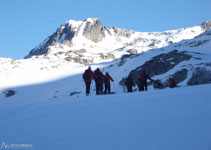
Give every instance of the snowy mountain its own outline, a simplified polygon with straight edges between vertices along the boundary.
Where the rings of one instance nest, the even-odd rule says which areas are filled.
[[[121,29],[114,27],[104,27],[99,19],[93,18],[89,18],[84,21],[75,21],[71,20],[62,25],[59,29],[31,51],[25,58],[29,58],[33,56],[41,56],[45,55],[47,58],[51,58],[55,56],[60,59],[62,58],[68,61],[72,61],[77,62],[84,64],[88,64],[97,63],[107,60],[113,60],[121,57],[126,54],[136,54],[153,49],[164,47],[170,45],[170,44],[179,42],[186,39],[192,39],[197,36],[201,34],[205,31],[211,27],[210,22],[206,22],[198,26],[190,28],[184,28],[176,30],[161,32],[152,32],[148,33],[144,32],[136,32],[131,30]]]
[[[62,25],[59,29],[31,51],[24,59],[16,60],[9,58],[0,58],[0,149],[42,149],[107,150],[141,150],[207,150],[211,148],[210,140],[211,136],[211,103],[210,99],[211,81],[211,21],[207,21],[197,26],[162,32],[139,32],[113,27],[104,27],[99,19],[89,18],[84,21],[75,21],[71,20]],[[86,97],[84,83],[82,79],[82,74],[89,64],[94,71],[98,67],[104,72],[108,71],[114,80],[110,88],[117,94],[105,95],[95,95],[95,85],[92,81],[90,95]],[[150,82],[147,92],[124,93],[123,80],[130,74],[135,81],[145,69],[151,78],[160,80],[165,84],[171,76],[177,81],[179,88],[154,89]]]
[[[104,27],[99,19],[93,18],[89,18],[84,21],[77,21],[71,20],[62,25],[59,29],[31,51],[23,60],[15,60],[8,58],[0,58],[0,84],[0,88],[3,92],[7,88],[26,86],[35,90],[36,85],[41,85],[40,89],[45,88],[39,95],[39,97],[54,97],[58,91],[67,96],[71,92],[79,91],[79,87],[83,86],[81,75],[88,65],[92,64],[92,69],[99,67],[105,72],[107,71],[112,75],[115,80],[115,84],[117,92],[122,92],[122,82],[124,78],[131,74],[136,81],[142,70],[146,70],[153,79],[160,79],[162,82],[166,83],[170,77],[174,77],[180,86],[192,85],[208,83],[211,81],[210,75],[211,65],[210,57],[211,39],[211,21],[207,21],[197,26],[161,32],[138,32],[130,30],[122,29],[115,27]],[[31,98],[38,95],[35,93],[27,95]],[[22,95],[19,93],[25,93],[24,88],[15,96]],[[48,83],[53,84],[52,88],[48,88]],[[56,85],[59,83],[59,87]]]

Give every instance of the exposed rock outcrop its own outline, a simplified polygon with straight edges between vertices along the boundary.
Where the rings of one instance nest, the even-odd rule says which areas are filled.
[[[202,84],[211,83],[211,71],[206,69],[207,68],[203,68],[199,67],[197,68],[196,68],[192,75],[192,76],[188,82],[188,85],[197,85]]]
[[[130,54],[138,54],[138,50],[134,49],[130,49],[126,51]]]
[[[183,69],[176,72],[176,73],[172,75],[172,78],[177,82],[175,83],[179,83],[183,81],[187,78],[187,73],[188,73],[187,69]]]
[[[188,43],[190,47],[196,47],[201,46],[201,45],[209,42],[209,40],[201,40],[199,41],[193,41]]]
[[[135,80],[137,80],[137,79],[140,75],[143,70],[147,70],[146,71],[149,75],[151,77],[158,75],[163,74],[167,72],[183,61],[185,61],[191,59],[192,56],[188,54],[185,53],[187,52],[179,52],[176,50],[174,50],[168,53],[161,54],[154,57],[150,60],[145,62],[142,66],[138,67],[130,72],[130,73]]]
[[[64,59],[67,61],[73,61],[73,62],[86,65],[93,64],[93,60],[91,57],[90,59],[86,58],[87,59],[83,58],[82,58],[78,56],[72,57],[73,56],[69,56]]]
[[[102,40],[105,36],[105,29],[102,25],[101,21],[98,19],[93,19],[93,21],[92,22],[88,21],[86,21],[86,26],[84,30],[83,34],[87,39],[97,43],[98,42],[102,41]]]
[[[118,64],[119,67],[125,64],[127,60],[127,58],[129,58],[135,55],[131,54],[125,54],[127,55],[123,55],[121,58],[119,63]]]
[[[113,54],[109,53],[100,53],[99,55],[101,59],[106,60],[110,60],[108,59],[114,60],[115,58],[115,56]]]
[[[209,20],[210,21],[206,21],[201,24],[204,29],[204,30],[211,29],[211,21]]]
[[[116,27],[112,27],[112,28],[114,32],[117,36],[123,36],[129,38],[130,38],[133,33],[136,33],[134,31],[125,29],[121,29]]]
[[[15,95],[17,93],[13,90],[6,90],[4,93],[6,98],[10,97]]]
[[[28,55],[24,58],[29,58],[33,56],[34,55],[40,55],[47,54],[49,49],[49,46],[55,45],[57,43],[65,43],[67,45],[71,46],[71,41],[73,37],[78,35],[78,30],[74,30],[74,29],[75,28],[70,25],[66,23],[66,24],[61,26],[61,27],[57,29],[58,30],[46,39],[39,45],[30,51],[29,55]]]

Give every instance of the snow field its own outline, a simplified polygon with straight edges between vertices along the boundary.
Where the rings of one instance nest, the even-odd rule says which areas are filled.
[[[89,150],[106,150],[110,149],[137,150],[141,149],[150,150],[179,150],[206,150],[211,148],[211,108],[210,93],[211,85],[204,85],[154,91],[150,91],[139,93],[122,94],[99,96],[91,96],[87,97],[83,96],[67,98],[49,99],[13,99],[0,101],[0,141],[4,141],[7,143],[29,143],[33,145],[33,149],[60,149]]]

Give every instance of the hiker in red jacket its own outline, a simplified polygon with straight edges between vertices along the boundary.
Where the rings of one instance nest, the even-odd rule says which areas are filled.
[[[105,87],[104,94],[110,93],[111,92],[110,81],[111,79],[112,83],[114,81],[112,77],[110,76],[108,72],[107,71],[105,77],[104,81]]]
[[[150,81],[154,81],[147,75],[145,70],[143,70],[143,72],[141,74],[140,78],[138,79],[139,81],[139,86],[138,84],[139,90],[140,91],[147,91],[147,79],[152,80]]]
[[[176,82],[173,78],[170,78],[169,81],[169,87],[172,88],[176,87],[177,83]]]
[[[99,68],[97,68],[94,73],[95,75],[94,80],[95,78],[96,91],[96,95],[103,94],[103,84],[105,77],[102,72],[101,72]]]
[[[86,95],[88,96],[90,93],[90,87],[92,79],[95,78],[95,74],[91,71],[91,67],[89,65],[88,69],[86,69],[83,75],[83,79],[85,83],[86,87]]]

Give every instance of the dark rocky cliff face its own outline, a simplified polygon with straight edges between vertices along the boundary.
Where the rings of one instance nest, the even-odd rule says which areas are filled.
[[[82,25],[85,24],[85,27],[83,33],[84,37],[88,38],[87,39],[92,41],[96,43],[102,41],[102,40],[105,36],[105,29],[99,19],[90,19],[92,20],[87,19],[75,29],[72,25],[67,23],[59,28],[58,27],[57,31],[50,36],[42,43],[35,48],[30,51],[29,55],[28,55],[24,58],[29,58],[33,56],[34,55],[40,55],[47,54],[48,52],[48,47],[53,45],[56,43],[61,43],[70,46],[72,45],[72,39],[77,36],[78,36],[79,31],[82,29]]]
[[[35,48],[30,51],[29,55],[28,55],[24,58],[29,58],[33,56],[34,55],[40,55],[47,54],[48,52],[48,47],[52,45],[57,42],[62,42],[60,43],[67,42],[65,43],[71,45],[71,42],[72,38],[78,34],[78,32],[73,31],[71,26],[68,26],[67,24],[63,27],[65,28],[61,28],[57,29],[57,31],[50,36],[42,43]]]
[[[197,57],[205,54],[189,52],[185,51],[180,51],[174,50],[168,53],[164,53],[156,56],[147,61],[142,65],[133,70],[129,73],[131,75],[135,82],[137,81],[141,74],[144,69],[151,78],[155,76],[163,74],[169,71],[175,67],[181,62],[190,60],[191,58],[196,60],[198,59],[200,60],[201,58]],[[176,83],[180,83],[187,79],[188,75],[188,71],[189,73],[193,72],[190,78],[188,78],[187,85],[195,85],[211,83],[211,63],[201,63],[196,65],[199,67],[195,67],[191,64],[183,65],[183,67],[179,69],[174,73],[169,75],[168,76],[165,80],[163,80],[164,85],[168,85],[169,78],[171,78],[175,79]],[[124,85],[125,78],[123,78],[119,83],[121,84],[119,85]],[[152,81],[147,84],[152,85]],[[121,60],[120,63],[122,63]]]
[[[191,59],[192,56],[188,54],[185,53],[187,52],[179,52],[176,50],[174,50],[168,53],[161,54],[154,57],[150,60],[145,62],[142,66],[138,67],[130,72],[130,75],[136,80],[138,79],[142,71],[145,70],[151,78],[152,77],[158,75],[163,74],[167,72],[183,61],[185,61]]]
[[[101,21],[99,19],[95,19],[97,20],[94,20],[94,23],[86,21],[86,26],[84,31],[83,34],[87,39],[97,43],[98,42],[102,41],[102,40],[105,36],[105,29],[102,25]]]
[[[199,67],[197,68],[196,68],[192,75],[192,76],[189,80],[187,84],[190,85],[197,85],[202,84],[211,83],[211,71],[206,69],[205,67],[203,68],[204,67]],[[205,64],[205,66],[211,66],[211,64]]]

